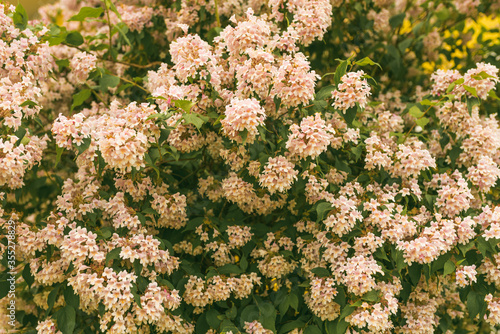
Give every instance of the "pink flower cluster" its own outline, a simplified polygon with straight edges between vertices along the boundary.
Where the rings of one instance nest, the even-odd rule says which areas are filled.
[[[145,28],[148,28],[153,26],[152,18],[154,14],[154,10],[153,7],[147,6],[139,6],[141,7],[133,6],[129,6],[125,4],[121,4],[116,8],[120,14],[122,21],[129,27],[130,31],[141,31]]]
[[[14,135],[10,136],[6,139],[0,138],[0,186],[6,185],[12,189],[16,189],[21,188],[24,184],[23,178],[26,172],[34,166],[40,163],[42,159],[42,153],[47,147],[48,137],[38,138],[40,137],[27,135],[22,139],[20,144],[16,147],[16,142],[20,139]]]
[[[156,113],[154,107],[146,103],[139,105],[134,102],[123,108],[117,100],[110,104],[110,109],[100,110],[100,106],[94,105],[92,110],[87,109],[69,119],[61,114],[53,124],[52,131],[56,138],[56,143],[62,147],[70,148],[72,143],[81,146],[84,137],[91,140],[89,151],[95,153],[95,149],[99,149],[106,163],[111,167],[123,172],[131,171],[133,167],[138,169],[145,166],[144,156],[150,144],[159,133],[159,129],[148,117]]]
[[[73,74],[75,78],[75,83],[83,83],[86,81],[89,74],[92,70],[96,68],[97,57],[93,55],[86,52],[77,52],[73,57],[70,62],[70,66]]]
[[[260,278],[254,273],[247,275],[241,275],[241,277],[229,277],[213,276],[206,281],[196,276],[190,276],[188,281],[185,285],[185,291],[183,295],[183,300],[187,303],[196,307],[204,307],[215,302],[227,300],[233,292],[236,298],[241,299],[246,298],[252,291],[255,285],[260,285]]]
[[[470,266],[460,266],[456,271],[456,277],[457,285],[461,287],[464,287],[471,284],[473,282],[477,282],[477,276],[476,278],[477,273],[475,264]]]
[[[227,107],[226,105],[225,114],[225,118],[221,122],[224,134],[229,138],[239,143],[243,143],[242,133],[246,131],[246,143],[253,143],[258,133],[257,126],[262,126],[266,117],[264,110],[256,99],[245,99],[241,100],[235,97]]]
[[[432,92],[433,95],[440,95],[445,93],[451,83],[460,79],[464,79],[462,83],[457,83],[451,92],[459,97],[466,95],[471,96],[471,92],[465,90],[464,85],[472,88],[480,99],[487,99],[489,91],[496,89],[496,85],[499,81],[498,72],[498,68],[488,63],[477,63],[475,68],[468,70],[463,78],[457,70],[438,70],[431,76],[431,80],[434,81]]]
[[[306,303],[313,313],[324,321],[327,320],[333,321],[337,318],[340,312],[340,305],[333,300],[337,294],[337,290],[335,288],[335,282],[333,278],[313,278],[310,283],[311,285],[310,292],[304,296],[305,301]]]
[[[334,100],[333,106],[344,113],[350,108],[355,107],[357,103],[362,108],[366,107],[367,103],[367,99],[371,94],[370,87],[366,79],[362,77],[366,74],[361,70],[356,72],[349,72],[342,76],[341,81],[337,88],[332,93]]]
[[[268,163],[264,167],[263,173],[259,175],[259,184],[267,189],[272,194],[276,192],[283,192],[291,188],[294,180],[297,180],[298,171],[294,169],[294,164],[290,162],[283,156],[278,156],[275,158],[269,158]]]
[[[317,113],[313,116],[309,116],[303,119],[299,125],[293,124],[290,128],[291,133],[288,138],[286,145],[286,147],[292,155],[302,159],[309,157],[314,159],[327,149],[333,139],[334,129],[324,121],[319,113]]]

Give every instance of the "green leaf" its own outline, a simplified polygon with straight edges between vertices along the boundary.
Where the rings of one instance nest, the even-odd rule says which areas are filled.
[[[294,329],[302,327],[305,325],[305,322],[300,320],[294,320],[289,322],[288,322],[280,326],[279,333],[280,334],[288,333]],[[329,333],[332,334],[334,333]]]
[[[368,57],[366,57],[360,60],[355,62],[356,65],[362,66],[371,65],[375,65],[382,69],[382,67],[377,63],[373,61]]]
[[[348,109],[345,111],[340,111],[339,109],[338,113],[343,117],[346,122],[348,126],[351,126],[356,116],[358,109],[360,109],[359,105],[356,106],[358,107],[352,107]]]
[[[245,256],[242,256],[239,263],[240,267],[241,268],[243,272],[247,269],[248,265],[248,261]]]
[[[467,101],[467,106],[469,114],[470,115],[472,114],[472,110],[474,106],[479,105],[480,103],[479,99],[475,98],[468,98]]]
[[[246,129],[242,130],[244,131],[240,131],[240,136],[242,140],[242,145],[245,145],[246,143],[246,142],[248,135],[248,130]]]
[[[325,329],[327,334],[336,334],[337,332],[337,322],[335,321],[325,321]]]
[[[423,116],[425,114],[416,106],[412,106],[409,111],[408,113],[412,116],[416,118],[419,118]]]
[[[142,305],[139,294],[138,295],[137,289],[138,289],[136,284],[134,282],[130,290],[131,294],[132,293],[134,300],[139,307],[140,308],[142,309]]]
[[[163,120],[168,118],[169,117],[165,114],[161,113],[157,113],[152,115],[151,115],[146,118],[146,122],[148,120],[154,119]]]
[[[496,78],[493,76],[488,74],[484,71],[481,71],[481,72],[477,74],[472,76],[473,79],[477,80],[481,80],[491,78]]]
[[[332,97],[332,93],[336,88],[336,86],[332,85],[327,85],[329,86],[322,87],[316,95],[315,98],[315,100],[324,100],[328,99]]]
[[[494,90],[490,90],[488,93],[488,96],[494,99],[499,100],[500,100],[500,99],[496,94]]]
[[[31,272],[29,264],[26,264],[23,270],[22,275],[23,278],[30,288],[34,282],[34,278]]]
[[[467,309],[469,313],[471,319],[473,320],[480,311],[480,304],[478,299],[481,297],[475,292],[471,290],[467,296]]]
[[[232,320],[236,318],[237,314],[237,308],[236,308],[234,303],[233,303],[231,308],[227,311],[226,310],[225,314],[228,318]]]
[[[330,203],[326,202],[321,202],[323,203],[319,203],[316,208],[317,214],[317,221],[319,221],[323,220],[326,216],[325,214],[333,209]]]
[[[408,267],[408,272],[410,277],[411,283],[414,285],[412,286],[416,286],[420,280],[421,275],[422,271],[422,265],[415,263]]]
[[[429,123],[430,119],[426,117],[421,117],[423,118],[420,118],[416,120],[416,124],[422,127],[422,128]]]
[[[153,169],[156,173],[158,178],[160,178],[160,171],[155,162],[154,162],[149,154],[150,153],[145,153],[144,158],[144,159],[146,162],[147,166],[152,167]]]
[[[190,114],[184,114],[183,117],[187,124],[191,124],[195,125],[198,130],[199,130],[208,119],[208,117],[206,116],[193,113],[188,113]]]
[[[99,82],[100,90],[103,91],[107,91],[109,87],[110,88],[113,88],[117,86],[120,82],[120,78],[116,76],[108,74],[104,74],[100,79]]]
[[[404,21],[406,14],[407,13],[403,13],[396,15],[392,17],[389,20],[389,24],[390,22],[391,27],[395,28],[401,25]]]
[[[121,16],[116,7],[112,1],[113,0],[104,0],[104,1],[106,8],[111,10],[117,15],[120,20],[122,19]]]
[[[238,266],[234,264],[227,264],[217,269],[219,273],[227,275],[230,274],[241,274],[242,272],[241,268]]]
[[[315,325],[309,325],[311,326],[307,326],[304,331],[304,334],[322,334],[321,330]]]
[[[433,106],[438,104],[439,103],[435,101],[431,101],[427,99],[425,99],[421,101],[420,104],[426,106]]]
[[[72,103],[70,111],[71,111],[76,107],[82,105],[91,95],[91,90],[89,89],[84,89],[79,92],[73,95],[73,103]]]
[[[439,11],[438,11],[435,13],[437,18],[441,21],[445,21],[450,15],[449,11],[446,7]]]
[[[57,326],[60,331],[64,334],[73,334],[75,326],[76,314],[75,309],[71,306],[65,306],[65,307],[58,311],[57,314],[56,321],[57,319]]]
[[[461,147],[459,145],[455,145],[448,153],[448,155],[452,163],[452,167],[454,168],[455,162],[458,157],[462,151]]]
[[[87,7],[82,7],[79,12],[79,13],[71,17],[68,21],[83,21],[87,18],[97,18],[104,12],[103,8],[97,7],[99,8]]]
[[[88,149],[91,143],[91,138],[84,138],[79,146],[76,146],[77,150],[78,150],[79,154],[81,154]]]
[[[340,314],[339,319],[342,319],[353,313],[355,309],[355,306],[351,305],[346,305],[342,310]]]
[[[216,310],[212,308],[213,309],[209,309],[206,313],[206,318],[207,322],[211,328],[216,329],[218,328],[221,322],[218,318],[219,312]]]
[[[346,322],[345,319],[339,319],[336,330],[336,334],[344,334],[346,331],[349,325],[350,324]]]
[[[65,41],[66,43],[72,46],[78,46],[82,44],[83,44],[84,40],[81,34],[77,31],[72,31],[66,36]]]
[[[232,323],[229,319],[225,319],[222,321],[221,328],[221,333],[228,333],[226,332],[238,333],[238,329],[233,322]]]
[[[460,78],[456,80],[451,83],[446,90],[446,92],[447,94],[451,92],[455,87],[457,85],[463,84],[464,82],[464,78]]]
[[[123,23],[121,23],[114,25],[114,27],[118,31],[125,41],[129,46],[133,46],[132,45],[128,37],[127,36],[128,29],[127,25]]]
[[[475,242],[473,241],[472,241],[467,244],[460,244],[457,246],[460,250],[462,253],[464,257],[466,253],[475,246]]]
[[[348,65],[350,65],[351,61],[350,63],[350,57],[349,59],[341,61],[336,70],[334,76],[334,82],[337,87],[340,84],[341,80],[341,79],[346,73]]]
[[[197,103],[187,100],[173,100],[175,106],[181,109],[187,113],[190,113],[191,108]]]
[[[26,11],[23,6],[19,3],[16,7],[13,16],[13,22],[16,28],[17,28],[22,31],[26,29],[28,21],[28,16]]]
[[[240,316],[240,319],[243,326],[245,321],[246,322],[251,322],[255,320],[259,320],[260,314],[259,308],[255,305],[247,305],[243,310]],[[218,323],[216,327],[211,325],[207,313],[207,320],[211,326],[213,328],[217,328]]]
[[[298,310],[299,301],[298,296],[294,293],[290,293],[287,298],[288,298],[290,306],[295,310],[298,311],[299,309]]]
[[[316,276],[321,277],[330,277],[331,275],[330,271],[325,268],[319,267],[317,267],[313,269],[310,271],[316,275]]]
[[[443,276],[447,276],[449,274],[453,273],[455,270],[455,264],[450,260],[449,260],[444,264],[443,275]]]
[[[74,309],[78,309],[79,307],[80,299],[79,295],[75,294],[74,290],[73,290],[72,286],[69,285],[65,287],[64,294],[65,301],[67,305],[73,307]]]
[[[18,136],[18,139],[15,144],[17,146],[21,143],[27,132],[26,128],[22,127],[19,127],[17,131],[14,133],[17,138]]]
[[[123,248],[119,247],[112,250],[106,255],[105,262],[106,266],[110,266],[111,261],[115,260],[120,258],[120,254],[122,249]]]
[[[261,139],[265,142],[266,142],[266,138],[265,131],[266,131],[264,127],[259,125],[258,127],[257,125],[257,128],[259,132]]]
[[[372,302],[375,302],[380,300],[379,296],[379,292],[377,290],[373,290],[364,294],[362,298],[364,300]]]
[[[20,107],[28,106],[35,107],[33,106],[37,106],[39,105],[35,102],[30,100],[28,100],[26,101],[21,104],[20,103]]]
[[[60,288],[60,285],[56,285],[49,294],[47,300],[48,308],[46,312],[46,315],[48,315],[52,309],[53,307],[57,296]]]
[[[54,168],[56,168],[61,159],[62,154],[64,150],[64,148],[62,147],[56,146],[56,159],[55,163]]]
[[[406,49],[410,47],[411,43],[415,40],[413,38],[409,37],[407,38],[398,44],[398,48],[401,52],[406,54]]]
[[[472,96],[477,97],[478,97],[476,88],[465,85],[463,85],[463,88],[471,94]]]

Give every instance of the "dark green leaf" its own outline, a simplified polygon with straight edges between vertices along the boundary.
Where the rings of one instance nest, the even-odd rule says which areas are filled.
[[[329,270],[325,268],[319,267],[313,269],[310,271],[316,275],[316,276],[321,277],[327,277],[331,276],[331,274]]]
[[[324,100],[328,99],[332,97],[332,92],[337,88],[333,85],[327,85],[329,86],[322,87],[316,95],[315,98],[317,100]]]
[[[82,44],[83,44],[84,40],[82,36],[79,32],[75,31],[71,31],[73,32],[68,33],[65,40],[67,44],[74,46],[78,46]]]
[[[326,213],[332,210],[333,209],[330,203],[326,202],[321,202],[323,203],[319,203],[316,208],[317,214],[317,221],[321,221],[322,220],[326,217]]]
[[[76,146],[76,147],[78,151],[80,155],[81,154],[86,150],[88,149],[91,143],[91,139],[89,138],[84,138],[79,146]]]
[[[65,289],[64,292],[64,296],[66,303],[66,305],[68,305],[74,308],[74,309],[78,309],[79,307],[80,299],[79,295],[75,294],[74,290],[73,289],[69,284]]]
[[[372,302],[375,302],[380,300],[379,296],[379,292],[376,290],[371,290],[363,295],[362,298],[364,300]]]
[[[60,331],[64,334],[73,334],[75,326],[76,314],[75,309],[71,306],[66,306],[59,311],[58,310],[56,320],[57,318],[57,326]]]
[[[341,81],[341,79],[346,73],[348,65],[350,65],[350,60],[344,60],[342,61],[341,61],[336,70],[334,76],[334,81],[335,85],[339,85]]]
[[[338,113],[343,117],[346,122],[348,126],[351,126],[356,116],[359,106],[355,107],[352,107],[344,111],[342,110],[338,110]]]
[[[188,113],[190,114],[184,114],[183,117],[187,124],[192,124],[196,126],[198,130],[201,128],[206,121],[201,115],[193,113]]]
[[[50,310],[51,311],[54,304],[60,288],[60,285],[56,285],[49,294],[47,300],[48,308],[46,312],[46,315],[50,314]]]
[[[17,28],[22,31],[22,30],[26,29],[28,21],[28,16],[26,11],[23,6],[19,3],[16,7],[13,16],[13,22],[16,27]]]
[[[113,88],[117,86],[120,82],[120,78],[116,76],[108,74],[103,74],[99,81],[100,90],[103,91],[107,91],[109,87],[110,88]]]
[[[389,22],[391,26],[391,27],[395,28],[401,25],[403,22],[405,18],[406,14],[405,13],[401,13],[399,14],[394,16],[390,18]]]
[[[55,163],[54,168],[56,168],[61,159],[62,154],[64,150],[64,148],[62,147],[56,146],[56,159]]]
[[[230,274],[241,274],[242,272],[241,268],[238,266],[234,264],[227,264],[217,269],[219,273],[227,275]]]
[[[112,250],[106,255],[106,259],[105,260],[106,266],[110,266],[110,262],[115,259],[119,259],[122,248],[120,247],[119,247]]]
[[[455,270],[455,264],[450,260],[448,260],[444,265],[443,272],[443,276],[445,276],[454,272]]]
[[[22,275],[23,278],[30,288],[34,282],[34,278],[31,272],[29,264],[26,264],[23,270]]]
[[[304,334],[322,334],[321,330],[315,325],[309,325],[311,326],[307,326],[304,331]]]
[[[71,111],[76,107],[82,105],[91,95],[91,90],[89,89],[84,89],[79,92],[73,95],[73,102],[71,107]]]
[[[481,297],[475,292],[471,290],[467,296],[467,309],[469,313],[470,318],[473,320],[480,311],[480,307],[479,300],[477,300]]]

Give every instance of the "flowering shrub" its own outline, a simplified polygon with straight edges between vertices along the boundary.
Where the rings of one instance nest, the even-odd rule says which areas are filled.
[[[500,141],[498,75],[500,44],[491,36],[500,30],[498,1],[461,1],[315,0],[271,1],[178,1],[130,0],[125,2],[76,0],[59,2],[40,8],[40,20],[29,21],[23,8],[0,4],[1,57],[0,84],[0,228],[3,232],[0,245],[0,332],[53,333],[352,333],[486,333],[500,325]],[[10,273],[15,273],[16,318],[9,318]],[[489,17],[497,28],[469,31],[464,28]],[[8,257],[12,238],[15,242],[15,261]],[[6,231],[15,222],[15,238]]]

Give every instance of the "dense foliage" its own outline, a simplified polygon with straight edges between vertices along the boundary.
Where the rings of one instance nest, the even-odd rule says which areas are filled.
[[[27,333],[341,333],[488,333],[500,324],[500,150],[499,99],[496,94],[500,48],[500,4],[494,0],[282,0],[257,1],[63,0],[40,8],[40,20],[29,21],[22,6],[0,5],[0,231],[0,331]],[[16,305],[15,319],[8,316],[11,303]]]

